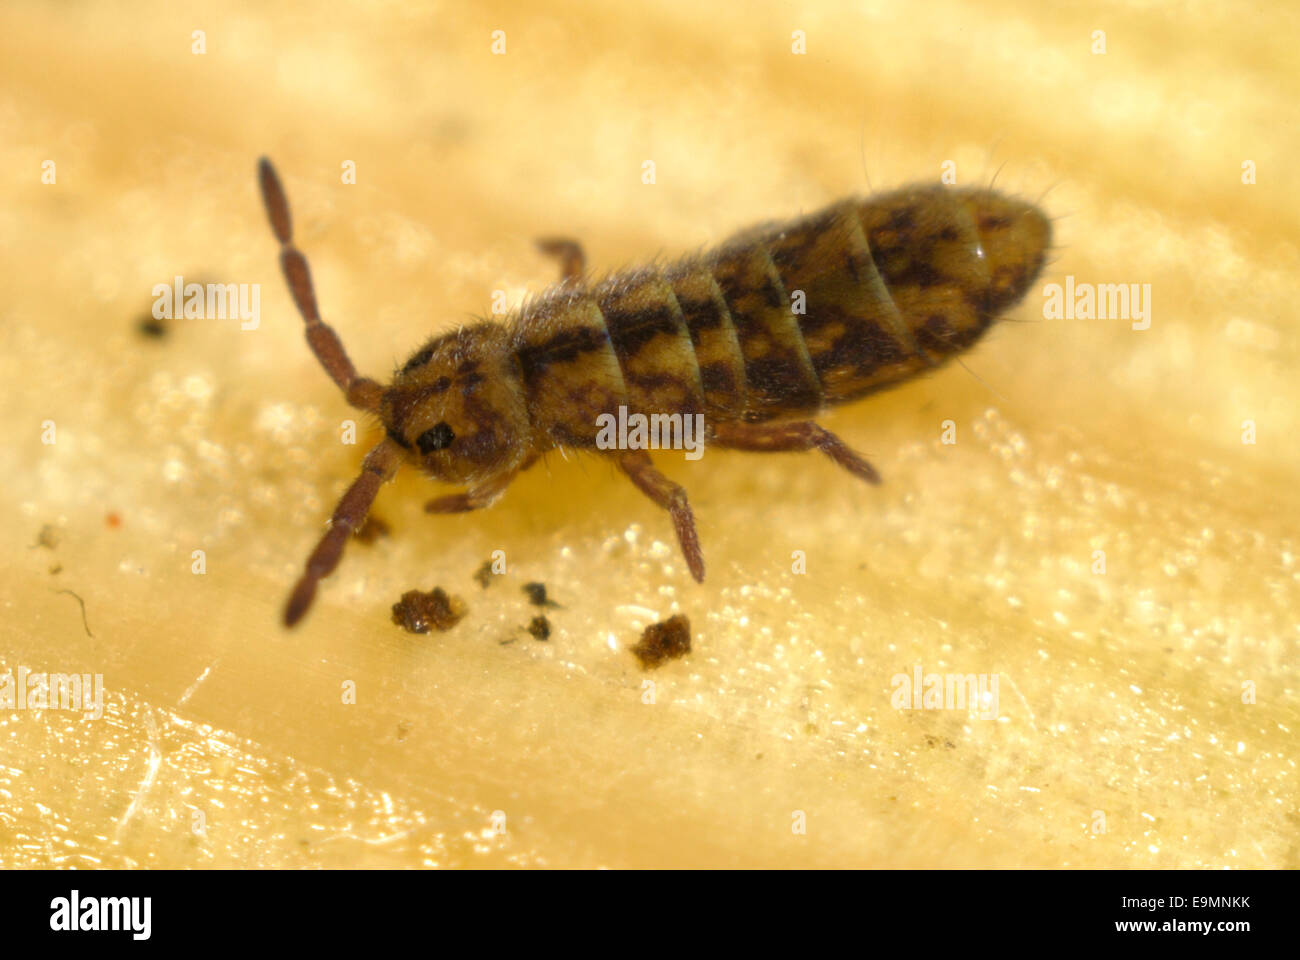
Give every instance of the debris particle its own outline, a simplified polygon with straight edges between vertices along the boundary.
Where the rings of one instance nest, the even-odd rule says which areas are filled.
[[[689,619],[684,615],[678,614],[665,621],[653,624],[646,628],[639,643],[630,650],[641,662],[643,669],[656,668],[667,660],[679,658],[691,651]]]
[[[52,550],[57,548],[59,541],[59,536],[58,531],[53,525],[44,524],[39,532],[36,542],[29,545],[29,549],[44,547]]]
[[[143,337],[155,339],[162,339],[168,334],[168,327],[165,321],[153,317],[152,312],[141,314],[136,326],[138,334]]]
[[[410,726],[406,721],[398,721],[397,728],[396,738],[399,743],[405,740],[409,734]]]
[[[354,533],[354,537],[360,542],[367,545],[374,543],[377,539],[388,536],[392,530],[387,523],[372,513]]]
[[[554,608],[560,607],[560,605],[548,599],[547,593],[547,589],[544,583],[536,582],[525,583],[522,589],[528,597],[529,603],[535,606]]]
[[[415,590],[408,591],[402,595],[401,600],[392,606],[392,621],[412,633],[428,633],[431,626],[440,631],[448,630],[461,620],[467,611],[464,602],[458,597],[448,595],[442,588],[436,587],[428,593]]]
[[[83,626],[88,637],[94,638],[93,634],[89,629],[84,600],[80,595],[69,589],[61,589],[53,592],[60,594],[67,594],[73,597],[80,604]]]
[[[115,512],[111,512],[106,515],[106,523],[109,528],[114,529],[120,528],[122,524],[122,520],[119,514]]]
[[[543,614],[532,618],[527,628],[528,632],[537,640],[542,641],[547,641],[551,633],[551,626],[547,618]]]
[[[480,584],[481,588],[487,588],[489,585],[493,576],[492,561],[489,560],[484,562],[472,577]]]

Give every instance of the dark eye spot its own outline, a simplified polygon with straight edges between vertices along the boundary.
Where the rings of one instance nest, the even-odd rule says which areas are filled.
[[[416,443],[422,454],[426,454],[443,449],[451,445],[455,438],[454,432],[446,422],[441,422],[432,428],[423,432],[417,439]]]
[[[429,346],[421,350],[408,359],[401,371],[403,374],[408,373],[415,369],[428,363],[433,354],[433,347]]]

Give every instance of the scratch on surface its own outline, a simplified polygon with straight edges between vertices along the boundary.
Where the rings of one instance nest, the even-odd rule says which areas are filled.
[[[190,685],[177,702],[177,706],[184,706],[201,685],[206,679],[219,661],[218,659],[204,669],[198,678]]]
[[[78,594],[71,590],[66,588],[53,591],[57,594],[68,594],[75,598],[80,605],[83,622],[83,626],[88,636],[94,638],[93,634],[90,630],[88,624],[84,600]]]
[[[158,730],[152,712],[147,712],[146,719],[149,735],[148,743],[150,752],[148,766],[144,779],[135,792],[131,802],[123,816],[119,821],[115,833],[115,839],[119,839],[124,828],[133,819],[155,780],[161,759],[161,752],[158,746]]]
[[[1005,676],[1028,713],[1032,728],[1037,733],[1039,732],[1036,723],[1036,719],[1032,709],[1027,701],[1012,678],[1008,675],[1002,674]]]
[[[643,606],[632,604],[624,604],[616,607],[616,612],[636,618],[648,618],[652,621],[657,621],[659,618],[657,611],[651,609]]]
[[[372,838],[359,835],[349,830],[336,833],[324,838],[320,841],[322,844],[342,840],[354,840],[372,846],[383,846],[411,836],[417,828],[413,826],[407,830],[392,834]]]

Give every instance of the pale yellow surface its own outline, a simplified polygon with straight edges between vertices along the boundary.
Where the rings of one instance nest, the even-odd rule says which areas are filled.
[[[1297,374],[1297,9],[1294,4],[1216,5],[969,3],[738,4],[689,0],[648,4],[341,4],[5,4],[0,12],[0,377],[4,381],[0,668],[103,673],[108,702],[102,721],[33,709],[0,714],[0,866],[936,866],[1295,867],[1299,862],[1296,764],[1299,534]],[[380,495],[392,537],[351,550],[302,628],[288,633],[276,621],[288,588],[365,448],[340,444],[340,423],[352,414],[305,348],[253,182],[259,153],[279,164],[324,308],[362,370],[383,377],[428,335],[547,284],[555,272],[530,239],[557,231],[582,237],[598,270],[697,248],[757,220],[789,216],[851,193],[956,173],[1041,201],[1056,220],[1059,250],[1043,281],[1151,283],[1153,320],[1043,320],[1039,289],[958,367],[824,418],[879,467],[886,484],[868,489],[818,455],[660,454],[659,461],[692,495],[710,573],[702,587],[686,575],[666,517],[600,460],[550,458],[485,514],[432,518],[420,510],[433,488],[409,472]],[[153,287],[175,276],[261,285],[261,328],[193,319],[159,342],[134,333]],[[1000,676],[1000,718],[891,708],[890,679],[914,666]],[[438,584],[468,600],[470,615],[449,634],[410,637],[388,622],[401,591]],[[691,617],[695,653],[646,675],[628,651],[646,624],[677,610]],[[543,579],[560,604],[546,645],[518,632],[532,614],[519,587]],[[492,550],[504,550],[510,573],[485,592],[470,577]],[[957,444],[940,444],[941,421],[955,422]],[[790,53],[795,29],[807,32],[807,55]],[[507,54],[490,54],[495,29],[506,31]],[[50,524],[58,547],[30,547]]]

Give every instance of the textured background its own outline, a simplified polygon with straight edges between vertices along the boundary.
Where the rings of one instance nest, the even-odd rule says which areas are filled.
[[[1297,492],[1297,254],[1295,5],[1157,7],[1146,4],[906,3],[745,4],[668,0],[651,4],[490,4],[5,4],[0,13],[0,364],[5,410],[0,422],[0,668],[103,673],[109,704],[98,722],[57,711],[0,712],[0,866],[348,865],[1297,866]],[[362,370],[383,377],[430,333],[489,310],[493,289],[517,300],[555,275],[530,239],[557,231],[582,237],[598,270],[711,244],[751,222],[808,211],[841,195],[937,177],[948,160],[962,183],[989,183],[1042,202],[1056,220],[1059,250],[1043,281],[1151,283],[1154,319],[1143,332],[1123,320],[1043,320],[1039,290],[957,367],[824,418],[881,469],[885,485],[867,489],[821,457],[710,452],[699,462],[657,458],[691,493],[711,574],[701,587],[684,572],[666,517],[600,460],[550,458],[485,514],[431,519],[420,511],[429,483],[406,473],[378,501],[392,536],[351,550],[304,627],[288,634],[276,622],[285,593],[365,448],[338,442],[348,409],[305,348],[253,182],[259,153],[278,161],[323,305]],[[179,322],[163,341],[136,334],[154,286],[175,276],[263,285],[259,330],[220,320]],[[1001,717],[890,708],[890,678],[919,664],[927,671],[999,674]],[[452,633],[414,638],[389,624],[388,607],[404,589],[437,584],[465,597],[471,613]],[[653,706],[629,647],[646,623],[680,609],[693,621],[695,653],[656,672]],[[551,641],[500,645],[533,615],[518,587],[536,578],[559,600]],[[470,576],[492,550],[505,550],[510,573],[483,591]],[[489,53],[494,29],[506,31],[507,55]],[[941,421],[955,421],[958,443],[939,443]],[[793,30],[807,32],[807,55],[791,55]],[[791,573],[791,551],[806,551],[808,574]],[[640,183],[643,160],[657,162],[657,184]],[[206,550],[207,574],[190,573],[194,549]],[[43,161],[57,163],[57,184],[40,183]]]

